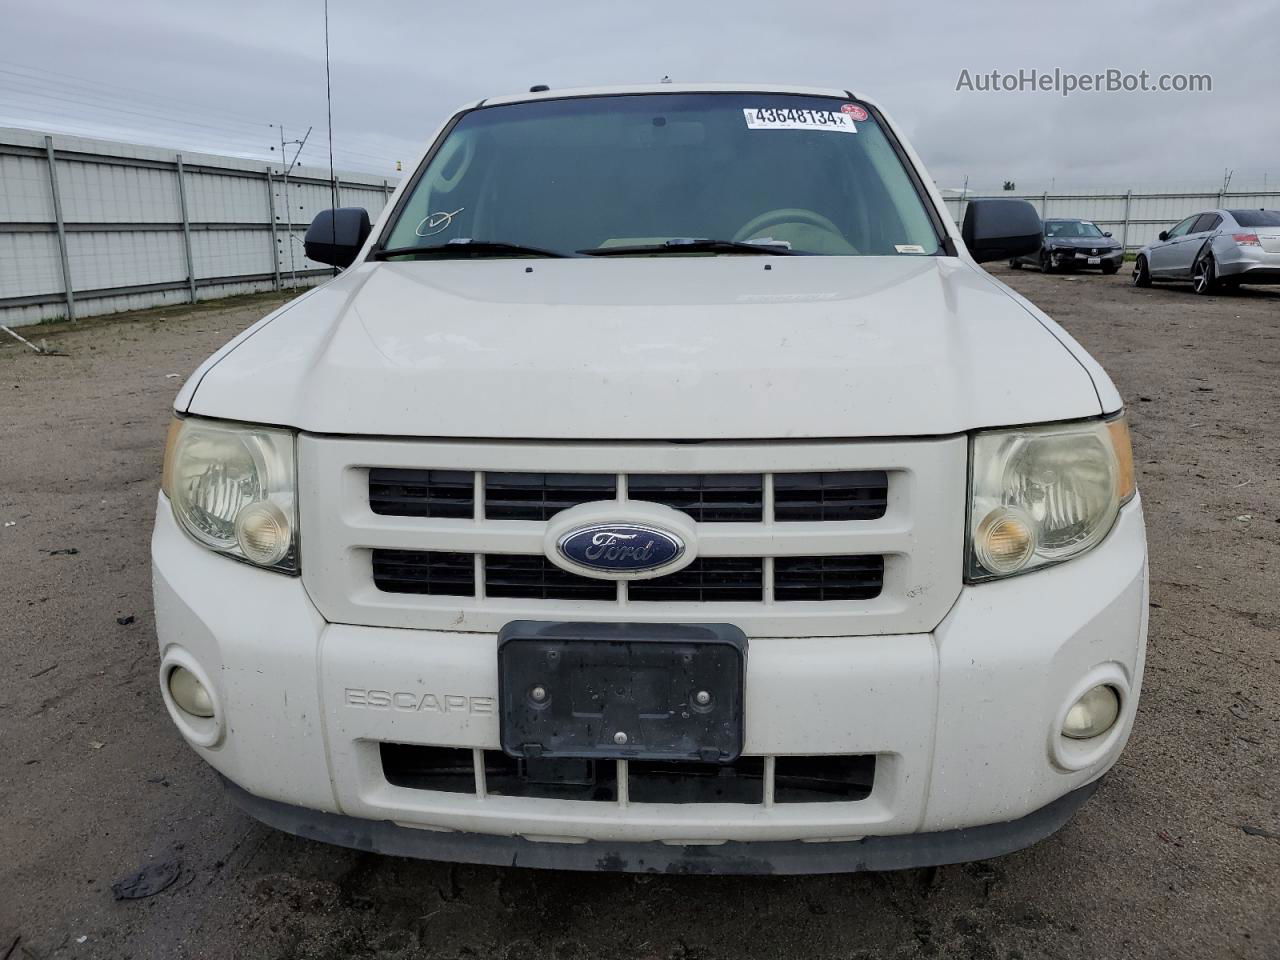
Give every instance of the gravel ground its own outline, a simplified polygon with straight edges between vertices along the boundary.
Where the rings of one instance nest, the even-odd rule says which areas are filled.
[[[1280,684],[1280,291],[1198,299],[1183,288],[1130,289],[1123,278],[1043,276],[994,270],[1062,321],[1109,369],[1130,404],[1152,552],[1151,644],[1144,695],[1131,745],[1097,794],[1061,833],[1033,848],[990,862],[881,875],[735,879],[586,875],[448,865],[383,858],[302,841],[251,823],[222,797],[211,772],[182,743],[159,702],[147,547],[169,407],[182,375],[276,302],[264,298],[190,310],[164,310],[73,329],[39,328],[66,357],[38,356],[15,345],[0,345],[0,829],[0,960],[52,957],[490,957],[531,958],[910,957],[1275,957],[1280,955]],[[150,899],[116,902],[110,885],[145,864],[178,859],[178,882]]]

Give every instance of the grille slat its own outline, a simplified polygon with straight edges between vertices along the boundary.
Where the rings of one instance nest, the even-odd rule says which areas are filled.
[[[369,502],[371,510],[378,515],[442,518],[470,518],[474,512],[474,474],[469,471],[427,470],[391,468],[372,468],[369,473]]]
[[[485,515],[487,519],[545,521],[561,511],[583,503],[613,499],[616,495],[616,477],[611,474],[559,474],[495,472],[485,474]]]
[[[667,474],[649,475],[637,474],[628,476],[628,495],[630,499],[664,504],[688,514],[699,522],[760,522],[763,518],[763,476],[759,474]]]
[[[720,557],[699,557],[684,568],[672,574],[647,580],[630,581],[628,588],[629,599],[638,602],[731,602],[736,601],[759,602],[763,595],[763,560],[758,558]]]
[[[764,756],[742,756],[730,764],[714,764],[691,761],[631,761],[626,767],[630,802],[666,804],[720,804],[763,805],[768,775]],[[611,761],[548,759],[532,760],[512,758],[497,750],[485,750],[478,756],[488,795],[534,799],[565,799],[611,803],[618,803],[617,765]],[[773,800],[776,804],[862,801],[871,795],[875,783],[876,755],[782,756],[774,758]],[[477,754],[470,748],[429,746],[382,741],[378,744],[383,776],[393,786],[417,790],[475,795],[477,779]]]
[[[874,520],[884,516],[887,506],[887,474],[883,471],[840,471],[836,472],[784,473],[774,475],[775,519],[780,522]]]
[[[375,549],[372,553],[373,576],[376,588],[385,592],[456,596],[473,596],[475,592],[474,559],[473,554],[432,551],[408,551]]]
[[[779,522],[875,520],[883,517],[887,508],[888,484],[886,471],[835,471],[775,474],[773,478],[775,502],[774,518]],[[703,523],[764,521],[764,479],[762,474],[633,474],[628,476],[629,499],[667,505]],[[547,521],[563,510],[585,503],[615,499],[618,491],[614,474],[495,472],[484,475],[484,517],[493,520]],[[474,515],[474,473],[468,471],[373,468],[369,475],[369,499],[372,512],[392,516],[466,518]]]
[[[759,602],[763,599],[764,563],[760,557],[700,557],[679,571],[658,578],[628,581],[628,598],[635,602]],[[781,557],[774,559],[774,595],[776,602],[872,600],[883,588],[884,558],[880,555],[851,556]],[[615,582],[582,576],[561,569],[545,557],[533,555],[490,555],[485,555],[485,593],[489,597],[542,600],[615,600]],[[474,559],[472,554],[376,549],[372,552],[375,585],[384,592],[470,597],[475,593]]]
[[[563,570],[542,556],[486,555],[485,564],[486,595],[499,598],[587,600],[615,600],[617,593],[615,582],[579,576]]]
[[[774,596],[778,602],[803,601],[868,600],[879,595],[883,586],[884,570],[884,557],[867,555],[863,556],[829,556],[776,558],[774,562]]]

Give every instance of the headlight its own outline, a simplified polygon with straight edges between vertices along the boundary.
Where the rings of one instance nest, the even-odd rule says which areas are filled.
[[[293,574],[298,572],[294,434],[286,430],[188,418],[174,420],[169,432],[162,485],[178,524],[196,541],[213,550],[258,565]]]
[[[970,455],[970,500],[967,577],[971,582],[998,578],[1067,560],[1092,548],[1108,535],[1121,506],[1135,494],[1134,471],[1127,423],[1122,416],[1114,419],[986,432],[972,436]]]

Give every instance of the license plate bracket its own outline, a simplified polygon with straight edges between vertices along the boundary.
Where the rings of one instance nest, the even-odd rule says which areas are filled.
[[[571,623],[516,620],[502,628],[498,642],[499,701],[502,749],[510,756],[527,759],[548,758],[678,760],[727,763],[739,758],[743,744],[743,698],[747,641],[741,629],[728,624]]]

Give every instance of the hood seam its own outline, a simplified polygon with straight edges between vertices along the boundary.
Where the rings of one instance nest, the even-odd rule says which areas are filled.
[[[1095,395],[1100,414],[1107,413],[1096,381],[1089,369],[1076,353],[1065,341],[1032,310],[1008,287],[979,266],[974,265],[973,270],[984,278],[993,286],[1035,320],[1071,357],[1085,374]]]

